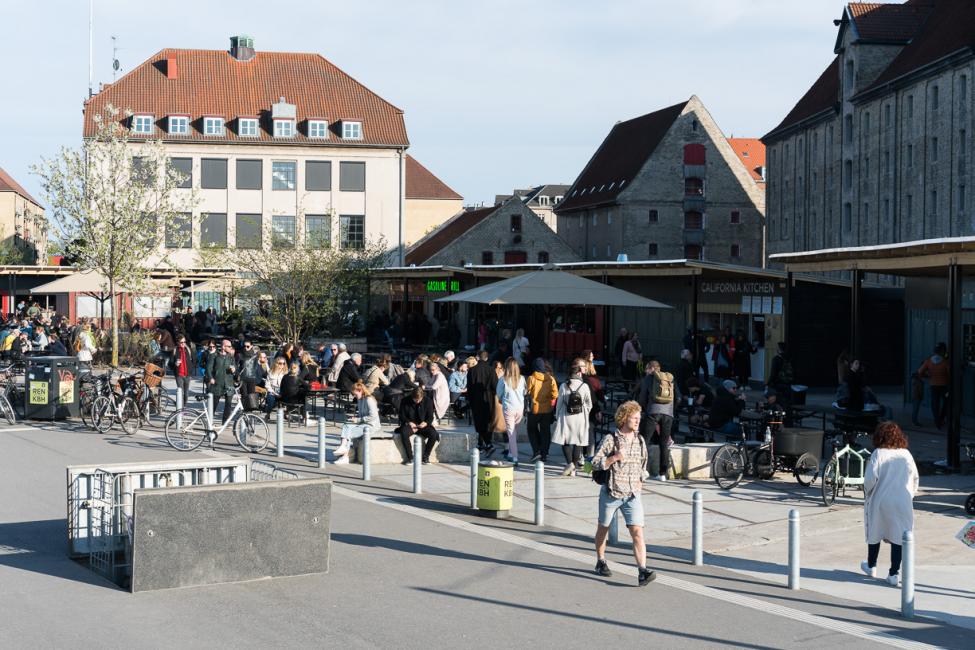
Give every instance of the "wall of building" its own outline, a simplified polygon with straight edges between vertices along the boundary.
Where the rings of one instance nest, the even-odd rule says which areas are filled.
[[[406,198],[405,203],[405,244],[409,246],[459,212],[463,209],[463,199],[420,199]]]
[[[27,263],[39,262],[46,265],[47,236],[44,210],[13,191],[0,192],[0,246],[11,246],[27,253],[31,259],[26,259]]]

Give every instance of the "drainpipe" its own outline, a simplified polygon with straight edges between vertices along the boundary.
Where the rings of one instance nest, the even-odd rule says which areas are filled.
[[[405,148],[398,148],[399,168],[399,190],[398,237],[399,261],[398,265],[401,267],[405,266],[405,217],[404,213],[405,205],[404,193],[405,177],[405,162],[404,158],[405,152]]]

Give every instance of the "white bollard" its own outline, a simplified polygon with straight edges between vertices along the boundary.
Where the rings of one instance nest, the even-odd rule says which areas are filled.
[[[619,514],[618,511],[613,515],[609,528],[609,533],[608,537],[610,546],[615,546],[619,544]]]
[[[362,480],[367,481],[371,480],[371,447],[370,443],[371,439],[371,434],[369,429],[367,428],[362,437]]]
[[[276,458],[284,458],[284,409],[280,407],[277,409],[276,420]]]
[[[902,542],[901,593],[901,601],[902,615],[906,618],[913,618],[915,614],[915,559],[914,536],[913,531],[904,531]]]
[[[324,469],[326,465],[326,443],[325,422],[323,418],[318,418],[318,469]]]
[[[540,526],[544,526],[544,480],[545,464],[540,460],[535,462],[535,505],[534,524]]]
[[[413,494],[422,494],[422,472],[421,468],[422,462],[422,445],[420,435],[414,435],[413,442]]]
[[[480,451],[476,448],[471,450],[470,473],[470,505],[471,509],[477,510],[478,473],[478,469],[480,457]]]
[[[181,388],[177,385],[176,402],[177,415],[176,422],[177,430],[180,431],[182,430],[182,416],[181,412],[184,406],[183,396],[183,392]]]
[[[693,565],[698,566],[703,566],[703,494],[699,491],[694,491],[692,499],[692,545]]]
[[[206,398],[206,408],[210,423],[214,423],[214,397],[212,393],[208,391]]]
[[[797,509],[791,509],[789,513],[789,531],[788,554],[789,567],[788,586],[790,590],[800,590],[800,515]]]

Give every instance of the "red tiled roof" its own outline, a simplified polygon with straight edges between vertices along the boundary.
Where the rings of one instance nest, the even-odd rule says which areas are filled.
[[[749,138],[729,138],[727,141],[751,175],[754,180],[758,182],[765,182],[762,177],[761,170],[766,165],[766,157],[765,146],[759,139]]]
[[[405,169],[405,198],[410,199],[430,199],[459,200],[463,198],[411,156],[407,155]]]
[[[615,125],[566,194],[563,200],[554,210],[559,213],[612,202],[616,197],[634,177],[659,144],[671,126],[683,111],[688,102],[680,103]]]
[[[250,61],[238,61],[226,51],[165,49],[150,58],[87,101],[85,105],[84,136],[92,136],[95,131],[94,116],[110,103],[117,108],[155,115],[154,137],[162,137],[167,140],[219,142],[224,141],[294,142],[323,144],[405,146],[409,144],[402,111],[380,97],[316,53],[257,52]],[[298,133],[294,138],[272,138],[270,110],[281,96],[296,106]],[[242,115],[261,115],[259,137],[238,138],[233,120]],[[332,128],[328,139],[308,139],[303,122],[310,116],[325,116]],[[354,118],[362,121],[362,140],[342,140],[335,127],[338,120]],[[190,134],[169,136],[165,131],[168,114],[191,114]],[[226,136],[203,136],[201,119],[204,115],[223,116],[227,122]],[[175,56],[178,73],[175,79],[167,79],[167,59]]]
[[[837,56],[801,98],[778,126],[762,137],[763,142],[777,132],[836,105],[839,100],[839,57]]]
[[[2,168],[0,168],[0,191],[11,191],[16,193],[35,204],[39,206],[42,205],[35,199],[15,180]]]
[[[896,42],[906,43],[915,35],[931,11],[931,5],[927,3],[914,2],[902,4],[870,3],[849,3],[848,8],[860,39],[867,41]]]
[[[501,206],[491,206],[469,211],[464,211],[452,217],[427,236],[420,240],[406,252],[405,263],[420,265],[444,248],[448,246],[463,234],[495,212]]]

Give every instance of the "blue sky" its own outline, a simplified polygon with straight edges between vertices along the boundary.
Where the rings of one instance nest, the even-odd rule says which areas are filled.
[[[286,3],[262,1],[167,0],[161,3],[95,0],[95,81],[111,82],[112,35],[117,36],[123,74],[164,47],[227,49],[232,33],[250,33],[258,50],[318,52],[406,112],[412,154],[471,203],[493,200],[494,194],[540,183],[571,183],[614,123],[699,95],[727,136],[758,137],[777,124],[831,59],[835,30],[831,21],[841,15],[843,3],[826,0],[609,0],[603,4],[573,0],[456,2],[363,0],[356,3]],[[4,73],[4,100],[0,105],[0,165],[41,200],[38,182],[29,172],[30,165],[80,141],[82,104],[88,86],[88,0],[2,1],[5,26],[0,52]]]

